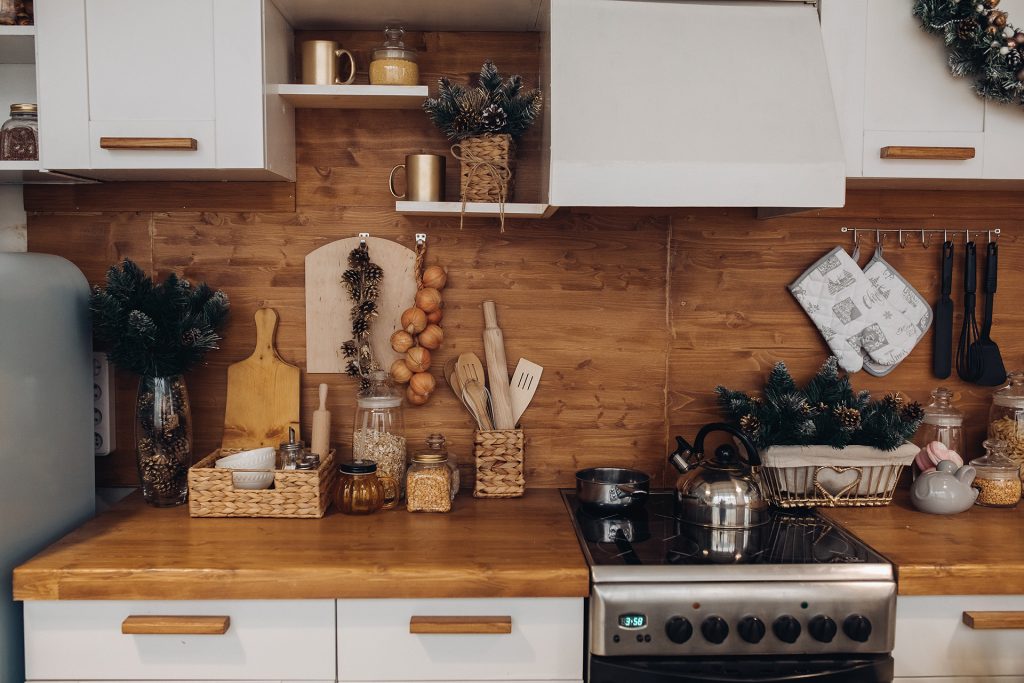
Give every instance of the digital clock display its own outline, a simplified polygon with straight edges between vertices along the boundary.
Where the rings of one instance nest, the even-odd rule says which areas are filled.
[[[647,617],[643,614],[631,613],[633,614],[623,614],[618,617],[618,623],[621,628],[628,629],[641,629],[647,627]]]

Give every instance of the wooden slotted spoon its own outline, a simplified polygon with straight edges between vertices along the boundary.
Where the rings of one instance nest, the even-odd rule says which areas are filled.
[[[446,381],[453,393],[464,406],[477,423],[478,427],[482,429],[481,422],[473,406],[465,399],[463,386],[457,370],[457,358],[453,357],[446,362],[443,369],[443,373]]]

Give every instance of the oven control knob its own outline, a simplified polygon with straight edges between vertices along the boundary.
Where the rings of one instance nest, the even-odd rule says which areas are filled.
[[[674,616],[666,624],[665,630],[668,638],[673,642],[678,644],[682,644],[688,641],[692,635],[693,628],[690,622],[684,617]]]
[[[740,636],[743,640],[749,643],[756,644],[762,640],[766,632],[766,626],[762,620],[753,616],[745,616],[738,624],[737,629]]]
[[[869,619],[863,615],[853,614],[847,617],[843,623],[843,632],[851,639],[858,642],[865,642],[869,640],[872,630],[872,625]]]
[[[783,615],[775,620],[773,624],[773,631],[777,638],[782,641],[788,643],[794,643],[798,638],[801,632],[801,627],[800,623],[795,617],[788,615]]]
[[[828,643],[833,640],[837,632],[837,626],[834,620],[827,616],[823,615],[815,615],[808,623],[808,631],[815,640],[824,643]]]
[[[702,633],[705,639],[710,642],[716,644],[721,644],[728,637],[729,629],[727,622],[723,618],[716,616],[710,616],[702,622],[701,629]]]

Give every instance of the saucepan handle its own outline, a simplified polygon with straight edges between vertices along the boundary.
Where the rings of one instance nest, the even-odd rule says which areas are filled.
[[[618,498],[629,496],[644,496],[649,494],[648,490],[638,489],[636,486],[628,484],[616,484],[616,494]]]

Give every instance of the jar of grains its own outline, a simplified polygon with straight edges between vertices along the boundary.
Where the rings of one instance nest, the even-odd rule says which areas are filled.
[[[452,506],[452,475],[447,463],[447,454],[433,451],[428,451],[413,456],[406,483],[406,502],[408,511],[449,512]]]
[[[386,39],[383,45],[373,50],[369,71],[369,80],[372,85],[398,85],[413,86],[419,84],[419,68],[417,62],[416,52],[405,47],[403,39],[404,29],[400,27],[386,27],[384,32]]]
[[[386,372],[376,371],[371,376],[369,386],[358,394],[353,437],[353,460],[368,460],[376,463],[380,473],[397,481],[400,489],[404,488],[406,465],[406,443],[402,402],[402,395],[389,380]]]
[[[989,439],[983,443],[987,455],[970,462],[977,472],[973,485],[980,490],[976,503],[980,505],[998,507],[1012,507],[1020,501],[1022,493],[1022,486],[1020,476],[1020,466],[1007,455],[1007,445],[1003,440]]]
[[[10,119],[0,127],[0,160],[17,161],[37,160],[39,158],[38,141],[37,104],[12,104],[10,110]]]
[[[426,438],[427,453],[435,453],[444,455],[448,466],[451,472],[451,498],[453,502],[460,487],[460,474],[458,468],[456,458],[446,449],[446,440],[444,435],[439,433],[432,433]]]
[[[987,438],[1005,441],[1007,456],[1019,466],[1024,464],[1024,372],[1016,371],[1008,375],[1008,384],[994,393],[989,418]]]
[[[923,448],[928,444],[937,441],[958,454],[963,456],[963,415],[952,403],[952,392],[944,387],[938,387],[931,393],[932,401],[924,410],[924,417],[920,428],[914,438],[915,443]]]

